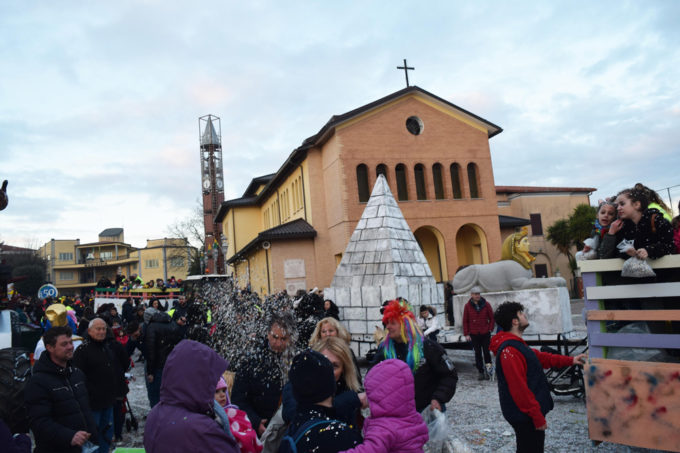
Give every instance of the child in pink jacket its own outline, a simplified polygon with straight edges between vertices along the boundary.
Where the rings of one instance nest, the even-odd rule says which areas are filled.
[[[415,400],[414,378],[410,369],[406,363],[397,359],[389,359],[379,363],[370,370],[366,376],[364,383],[371,415],[364,423],[364,442],[346,453],[422,453],[424,444],[428,441],[428,429],[420,414],[416,411]]]

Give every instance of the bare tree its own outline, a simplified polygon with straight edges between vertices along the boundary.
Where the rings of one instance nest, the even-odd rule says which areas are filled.
[[[190,215],[186,218],[178,219],[167,227],[166,230],[170,237],[185,239],[190,247],[189,270],[188,275],[200,274],[201,270],[200,261],[200,251],[204,249],[204,240],[205,242],[202,207],[197,202],[197,206],[195,206]],[[186,258],[186,249],[182,247],[171,248],[167,255],[170,260],[175,259]]]

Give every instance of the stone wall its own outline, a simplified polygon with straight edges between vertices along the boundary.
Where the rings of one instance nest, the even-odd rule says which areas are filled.
[[[380,309],[384,301],[402,297],[408,300],[417,315],[420,305],[432,305],[436,310],[440,325],[445,325],[444,306],[444,291],[443,284],[427,284],[423,285],[374,286],[352,287],[332,287],[324,289],[324,298],[333,300],[339,308],[341,321],[349,331],[352,337],[352,345],[355,355],[363,357],[368,351],[376,346],[374,339],[374,333],[376,326],[382,328],[382,317]]]

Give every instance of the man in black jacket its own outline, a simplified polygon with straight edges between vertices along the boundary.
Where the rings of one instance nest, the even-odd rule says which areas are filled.
[[[149,318],[144,341],[145,347],[147,392],[151,409],[160,401],[160,390],[162,379],[162,371],[168,356],[172,351],[175,345],[184,338],[186,318],[181,316],[174,323],[168,314],[149,307],[145,314],[145,319]]]
[[[100,318],[96,318],[89,322],[88,337],[76,350],[73,357],[73,365],[85,373],[90,407],[98,429],[100,453],[108,453],[113,435],[113,408],[119,384],[118,380],[119,376],[118,372],[119,368],[112,350],[106,340],[107,328],[106,322]]]
[[[383,360],[394,358],[404,361],[408,364],[414,375],[415,397],[416,408],[420,413],[427,407],[445,412],[445,404],[452,398],[455,393],[458,378],[456,369],[441,345],[426,338],[419,329],[410,305],[406,300],[400,298],[389,302],[384,308],[383,315],[383,321],[388,331],[388,335],[375,354],[373,366]]]
[[[294,322],[291,316],[283,316],[275,314],[270,321],[267,338],[246,354],[241,361],[241,365],[236,371],[235,379],[231,397],[232,402],[246,412],[258,436],[262,435],[269,421],[277,410],[280,402],[286,373],[288,369],[285,352],[291,345],[291,335],[294,331]]]
[[[96,444],[98,440],[97,428],[89,407],[85,377],[81,370],[72,367],[70,362],[73,356],[72,330],[68,326],[51,328],[43,335],[46,350],[35,364],[32,376],[28,382],[25,391],[25,399],[31,427],[36,443],[35,453],[79,453],[84,443],[89,440]]]

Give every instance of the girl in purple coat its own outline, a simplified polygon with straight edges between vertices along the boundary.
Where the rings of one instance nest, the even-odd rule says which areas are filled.
[[[228,366],[228,362],[207,346],[191,340],[181,340],[169,355],[163,370],[163,379],[160,391],[160,401],[148,414],[144,435],[144,445],[146,453],[181,453],[190,452],[213,453],[240,453],[239,447],[231,432],[227,432],[215,419],[214,396],[216,383]]]
[[[379,363],[368,372],[365,379],[365,388],[369,404],[371,415],[364,423],[364,439],[363,443],[344,453],[422,453],[424,444],[428,441],[428,428],[420,414],[416,411],[414,383],[413,374],[406,363],[397,359],[389,359]]]

